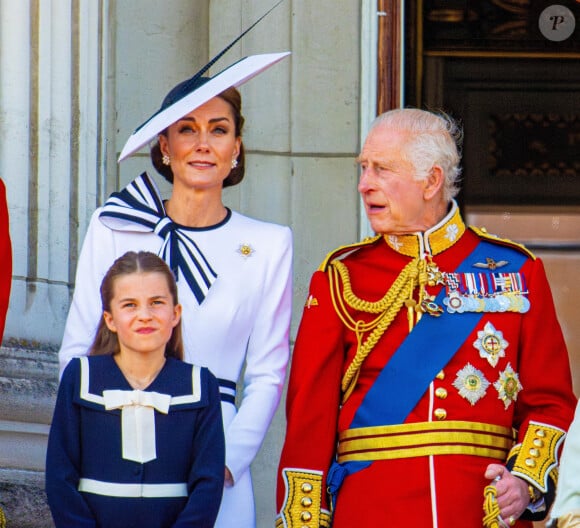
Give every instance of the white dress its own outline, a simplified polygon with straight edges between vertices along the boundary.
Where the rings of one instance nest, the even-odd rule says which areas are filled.
[[[568,528],[580,527],[580,399],[577,404],[575,415],[567,434],[560,461],[559,474],[556,495],[550,516],[553,522],[549,523],[549,526],[555,527],[557,522],[557,527]]]
[[[255,516],[250,466],[264,438],[281,396],[289,354],[289,328],[291,313],[292,267],[292,236],[290,228],[256,220],[232,211],[222,223],[208,228],[178,228],[193,240],[217,276],[202,303],[198,303],[182,274],[178,272],[179,300],[183,307],[182,326],[186,361],[208,367],[219,380],[226,380],[221,390],[226,447],[226,464],[234,478],[235,486],[225,489],[216,527],[254,528]],[[84,241],[77,268],[75,289],[59,354],[61,372],[72,357],[86,355],[102,313],[99,291],[102,278],[115,259],[130,250],[160,252],[165,241],[150,229],[138,224],[124,222],[124,230],[110,229],[102,221],[114,226],[116,219],[100,218],[101,207],[93,215]],[[238,398],[240,404],[238,410],[231,402],[235,390],[227,387],[240,379],[243,368],[242,391]]]

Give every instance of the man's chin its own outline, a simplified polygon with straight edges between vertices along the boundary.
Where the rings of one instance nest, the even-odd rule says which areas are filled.
[[[371,221],[371,228],[375,234],[379,235],[390,234],[389,229],[385,226],[386,225],[373,223]]]

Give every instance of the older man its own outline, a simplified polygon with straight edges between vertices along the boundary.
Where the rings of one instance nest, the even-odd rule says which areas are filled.
[[[377,236],[332,252],[313,275],[295,347],[287,401],[287,433],[279,467],[277,526],[296,528],[331,526],[335,528],[399,526],[448,528],[465,527],[531,526],[530,520],[545,517],[554,493],[558,454],[575,406],[567,353],[542,263],[522,246],[465,225],[453,197],[458,193],[460,129],[447,116],[414,109],[388,111],[375,120],[358,159],[361,170],[359,188],[369,220]]]

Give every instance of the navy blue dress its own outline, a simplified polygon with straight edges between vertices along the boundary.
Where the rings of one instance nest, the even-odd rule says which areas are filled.
[[[145,391],[133,391],[111,356],[94,356],[73,359],[65,370],[60,384],[48,443],[46,473],[46,488],[48,501],[56,527],[151,528],[213,527],[223,493],[225,458],[224,436],[217,379],[207,370],[169,357],[156,378]],[[167,403],[166,410],[143,411],[154,417],[154,428],[150,430],[149,444],[154,443],[153,458],[145,462],[124,458],[127,437],[139,437],[141,433],[122,436],[131,429],[126,425],[120,408],[107,410],[104,395],[109,390],[130,398],[137,392],[146,398],[159,397]]]

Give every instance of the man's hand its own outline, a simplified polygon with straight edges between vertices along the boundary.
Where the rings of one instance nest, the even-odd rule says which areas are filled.
[[[509,526],[513,526],[517,520],[527,508],[530,502],[528,490],[528,485],[524,480],[514,476],[502,465],[497,464],[490,464],[487,468],[484,477],[495,481],[495,485],[497,492],[497,500],[504,523]]]

